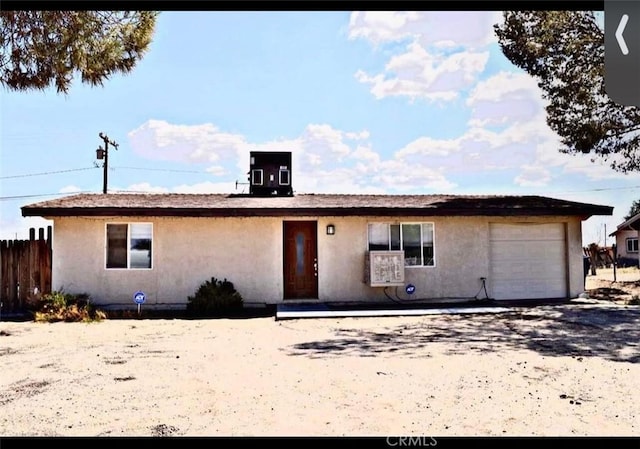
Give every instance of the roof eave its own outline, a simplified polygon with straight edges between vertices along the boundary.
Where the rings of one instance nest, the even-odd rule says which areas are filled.
[[[640,213],[639,213],[631,217],[619,225],[618,224],[616,232],[620,231],[629,230],[640,230]]]
[[[595,206],[588,208],[573,207],[556,209],[552,208],[486,208],[480,209],[435,207],[418,208],[359,207],[347,208],[343,207],[305,208],[147,208],[133,207],[129,208],[107,207],[22,207],[22,216],[63,217],[91,216],[100,217],[115,216],[140,217],[159,216],[182,217],[253,217],[258,216],[271,217],[294,216],[549,216],[554,215],[579,216],[583,221],[593,215],[612,215],[614,208],[607,206]]]

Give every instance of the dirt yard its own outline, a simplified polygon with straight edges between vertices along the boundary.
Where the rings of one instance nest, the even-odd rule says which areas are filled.
[[[228,320],[138,319],[109,320],[97,323],[66,323],[0,322],[0,408],[0,436],[463,436],[638,436],[640,432],[640,306],[626,304],[640,291],[638,270],[619,271],[616,284],[604,269],[596,277],[588,276],[587,289],[592,296],[561,305],[514,309],[506,313],[412,317],[276,320],[272,317]]]

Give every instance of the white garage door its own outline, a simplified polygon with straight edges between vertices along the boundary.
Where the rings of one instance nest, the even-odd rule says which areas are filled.
[[[491,223],[490,228],[490,276],[488,280],[492,298],[499,300],[520,299],[546,299],[567,297],[567,272],[565,228],[564,223],[528,224],[505,224]]]

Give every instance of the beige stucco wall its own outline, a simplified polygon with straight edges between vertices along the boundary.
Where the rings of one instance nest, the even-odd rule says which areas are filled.
[[[628,238],[638,238],[639,235],[638,231],[632,230],[621,230],[616,233],[616,243],[617,255],[622,258],[638,260],[639,256],[639,252],[628,252],[627,249],[627,242],[626,242]]]
[[[146,305],[169,306],[184,305],[200,284],[213,276],[230,280],[248,303],[282,303],[283,281],[283,217],[225,218],[190,218],[152,217],[137,219],[118,217],[67,217],[54,219],[53,256],[53,288],[73,292],[88,292],[97,304],[133,305],[132,295],[140,289],[147,295]],[[435,267],[405,267],[405,282],[416,285],[416,293],[409,297],[401,286],[397,290],[399,298],[425,299],[468,298],[477,294],[482,286],[480,279],[489,275],[489,222],[565,222],[567,231],[568,271],[568,291],[573,298],[583,291],[583,277],[581,235],[581,222],[575,217],[538,217],[529,219],[500,217],[406,217],[388,220],[377,217],[299,217],[290,220],[318,220],[318,276],[320,301],[353,301],[372,300],[387,301],[383,288],[367,286],[363,281],[364,255],[367,248],[367,224],[371,222],[433,222],[435,226]],[[153,268],[149,270],[106,270],[105,265],[105,223],[145,222],[153,224]],[[335,236],[326,235],[325,228],[330,222],[336,226]],[[387,291],[394,296],[396,289],[391,288]]]

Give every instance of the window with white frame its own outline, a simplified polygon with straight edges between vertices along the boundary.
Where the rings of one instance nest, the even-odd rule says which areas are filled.
[[[151,223],[108,223],[106,226],[106,269],[152,269],[152,251],[153,229]]]
[[[251,173],[251,181],[253,185],[263,185],[263,170],[261,169],[253,169]]]
[[[638,242],[638,238],[628,238],[626,239],[627,253],[637,253],[639,250]]]
[[[370,223],[368,226],[368,247],[369,251],[382,250],[403,250],[405,257],[405,266],[435,266],[434,247],[434,223],[402,223],[398,224],[380,223]]]
[[[280,169],[279,172],[279,184],[282,185],[289,185],[290,183],[289,170],[285,169]]]

